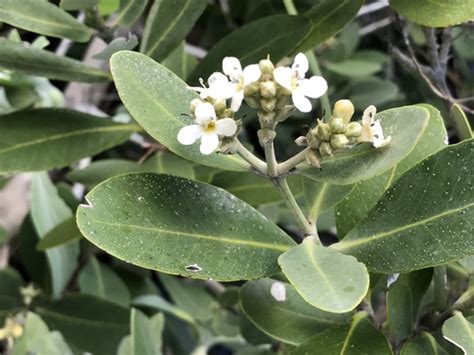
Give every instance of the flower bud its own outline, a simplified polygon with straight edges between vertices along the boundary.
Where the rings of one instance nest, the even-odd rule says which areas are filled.
[[[301,136],[296,139],[295,140],[296,145],[299,146],[306,146],[308,145],[307,138],[305,136]]]
[[[265,128],[258,130],[257,133],[259,140],[260,144],[263,146],[271,142],[275,139],[276,135],[276,132],[273,130]]]
[[[319,151],[322,156],[329,156],[333,155],[333,151],[331,147],[330,143],[326,142],[323,142],[320,144]]]
[[[198,104],[202,103],[202,100],[197,98],[193,99],[190,103],[189,110],[192,114],[194,114],[196,107]]]
[[[23,333],[23,327],[21,325],[17,324],[16,324],[12,326],[10,330],[11,334],[14,338],[16,338],[20,337]]]
[[[338,117],[333,117],[329,122],[329,123],[332,133],[340,134],[338,133],[344,133],[346,127],[345,123],[343,119]]]
[[[357,122],[351,122],[346,126],[346,130],[345,132],[346,136],[351,137],[357,137],[361,135],[362,130],[362,126]]]
[[[261,127],[268,127],[273,126],[274,122],[275,114],[274,110],[273,112],[269,112],[259,111],[258,114],[258,116]]]
[[[252,96],[258,93],[260,88],[258,80],[244,87],[244,95],[248,97],[248,96]]]
[[[277,85],[277,91],[276,93],[277,97],[290,97],[292,95],[291,91],[284,87],[279,85]]]
[[[263,74],[272,74],[275,67],[274,66],[274,65],[270,59],[264,59],[259,61],[259,66],[262,73]]]
[[[314,166],[319,168],[320,166],[320,158],[318,152],[314,150],[311,149],[307,151],[305,158],[306,161],[309,165]]]
[[[260,104],[262,109],[267,112],[271,112],[275,110],[276,103],[276,99],[275,98],[271,98],[269,99],[262,99],[260,100]]]
[[[219,118],[234,118],[234,111],[231,109],[230,108],[226,108],[221,114],[220,116],[219,114]]]
[[[316,129],[311,129],[306,136],[308,144],[312,149],[318,149],[321,142],[317,135]]]
[[[318,124],[316,128],[316,134],[320,140],[325,141],[329,141],[331,138],[332,132],[330,127],[329,124],[323,123],[322,121],[318,120]]]
[[[272,80],[268,80],[263,82],[262,83],[261,81],[259,86],[261,95],[264,98],[271,98],[275,96],[276,94],[276,83]]]
[[[215,111],[218,116],[227,108],[226,101],[223,99],[214,99],[212,103],[214,107]]]
[[[250,107],[254,109],[258,109],[260,108],[260,104],[258,99],[252,96],[245,96],[245,101],[248,105]]]
[[[348,138],[343,134],[336,134],[331,137],[331,144],[332,148],[337,149],[335,150],[345,148],[349,142]]]
[[[343,100],[339,100],[335,103],[333,111],[333,117],[339,117],[343,119],[345,123],[349,123],[354,113],[354,106],[350,100],[344,99]]]

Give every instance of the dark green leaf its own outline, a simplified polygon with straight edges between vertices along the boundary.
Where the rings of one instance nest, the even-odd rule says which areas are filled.
[[[134,24],[138,19],[145,9],[148,2],[148,0],[120,0],[120,4],[119,13],[115,23],[120,25],[124,27],[128,27]]]
[[[137,126],[119,124],[105,119],[74,111],[63,109],[35,109],[33,110],[22,111],[0,117],[0,173],[13,172],[47,170],[56,167],[62,167],[77,161],[82,158],[102,152],[127,140],[130,135],[137,130]]]
[[[277,272],[276,258],[295,243],[280,229],[268,221],[258,212],[226,191],[205,184],[167,175],[145,174],[130,174],[109,179],[96,187],[86,196],[90,204],[79,207],[77,217],[80,230],[92,242],[115,256],[137,265],[167,273],[206,279],[210,278],[225,281],[257,278]],[[248,263],[249,258],[255,258],[259,263]]]
[[[348,86],[348,92],[347,96],[353,103],[356,109],[357,110],[362,111],[370,105],[374,105],[376,106],[385,104],[397,98],[399,91],[397,86],[391,81],[382,79],[375,77],[368,78],[361,78],[350,82]]]
[[[163,298],[157,295],[144,295],[136,298],[132,302],[134,306],[151,308],[155,310],[164,312],[169,314],[192,325],[197,325],[192,315],[185,311],[175,306],[167,301]]]
[[[76,221],[73,215],[72,216],[56,226],[41,239],[37,245],[37,249],[40,251],[44,251],[48,249],[73,242],[78,240],[82,238],[82,235],[77,227]]]
[[[4,321],[7,316],[14,314],[21,311],[24,307],[23,298],[20,292],[20,287],[23,287],[23,282],[20,276],[17,271],[11,268],[6,268],[0,271],[0,323],[3,326]]]
[[[429,354],[440,355],[448,355],[448,353],[437,343],[435,338],[430,334],[426,332],[421,332],[420,336],[416,338],[409,340],[405,343],[401,349],[400,355],[425,355]]]
[[[190,74],[196,67],[199,61],[194,57],[185,52],[184,42],[181,44],[167,56],[162,62],[163,65],[172,71],[182,79],[186,80]]]
[[[352,56],[340,62],[330,62],[326,63],[326,67],[331,71],[337,74],[349,77],[360,77],[369,76],[378,72],[382,69],[383,64],[388,61],[388,57],[384,54],[376,51],[366,50],[357,52]]]

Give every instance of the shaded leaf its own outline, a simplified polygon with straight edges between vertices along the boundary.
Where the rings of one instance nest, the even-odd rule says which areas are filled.
[[[0,324],[3,326],[4,321],[7,316],[22,311],[24,307],[23,298],[20,292],[20,287],[23,287],[23,282],[20,276],[17,271],[11,268],[6,268],[0,271]]]
[[[116,23],[124,27],[128,27],[134,24],[138,19],[145,9],[148,2],[148,0],[120,0],[119,14],[115,22]]]
[[[92,8],[98,4],[100,0],[61,0],[60,3],[60,7],[65,10],[68,11],[80,10],[85,9]]]
[[[101,60],[108,61],[113,54],[121,50],[131,50],[135,48],[138,44],[138,40],[137,36],[129,34],[128,38],[120,37],[116,38],[109,43],[105,49],[98,53],[93,56],[93,58]]]
[[[448,355],[448,353],[437,343],[435,338],[430,334],[426,332],[421,332],[420,336],[416,338],[411,339],[404,343],[401,349],[400,355],[424,355],[428,354],[443,355]]]
[[[135,306],[151,308],[155,310],[164,312],[169,314],[192,325],[197,325],[192,315],[185,311],[177,307],[170,303],[160,296],[156,295],[144,295],[138,297],[133,300],[132,304]]]
[[[442,329],[443,337],[458,347],[463,350],[464,354],[468,355],[474,353],[474,322],[470,319],[466,319],[461,312],[455,311],[453,316],[444,322]]]
[[[38,251],[44,251],[48,249],[70,243],[78,240],[82,238],[82,235],[79,230],[76,223],[74,216],[72,216],[56,226],[49,232],[38,242],[37,247]]]
[[[162,347],[161,335],[164,325],[164,318],[162,314],[157,314],[149,318],[142,312],[132,307],[131,314],[131,318],[130,322],[131,326],[131,353],[137,355],[158,355],[162,354],[161,345]]]

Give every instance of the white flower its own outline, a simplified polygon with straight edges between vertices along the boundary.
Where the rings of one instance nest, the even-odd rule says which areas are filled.
[[[280,302],[284,302],[287,298],[286,293],[286,289],[284,284],[278,281],[276,281],[271,285],[270,292],[272,296],[276,301]]]
[[[208,77],[208,83],[209,87],[206,87],[202,78],[200,78],[200,82],[202,87],[187,87],[199,93],[201,98],[204,99],[210,97],[214,99],[228,99],[233,96],[235,91],[234,86],[225,75],[219,72],[215,72]]]
[[[375,148],[379,148],[387,145],[391,141],[391,137],[384,138],[383,130],[379,120],[375,120],[376,107],[372,105],[364,110],[362,121],[362,132],[358,139],[362,142],[370,142]]]
[[[225,57],[222,62],[223,72],[229,77],[231,82],[234,86],[234,92],[232,96],[231,109],[235,112],[237,112],[241,105],[244,98],[244,91],[245,87],[259,80],[261,76],[261,72],[260,68],[258,64],[254,64],[246,66],[243,70],[240,61],[235,57]]]
[[[293,104],[300,112],[310,112],[312,108],[311,101],[306,97],[313,98],[318,98],[324,95],[328,88],[327,82],[323,77],[317,76],[313,76],[309,79],[305,79],[305,75],[309,67],[307,57],[302,53],[298,53],[291,68],[285,67],[278,67],[274,70],[273,75],[276,82],[283,87],[291,91]]]
[[[194,113],[196,124],[186,126],[180,129],[177,138],[180,143],[184,145],[190,145],[201,139],[200,151],[202,154],[209,155],[217,149],[219,145],[219,136],[231,137],[237,132],[237,126],[235,122],[232,118],[227,118],[217,119],[213,105],[207,102],[202,102],[196,106]]]

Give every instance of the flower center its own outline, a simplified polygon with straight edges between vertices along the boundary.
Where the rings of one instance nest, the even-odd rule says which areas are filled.
[[[292,91],[293,90],[294,90],[298,88],[299,84],[299,78],[297,76],[293,76],[291,79],[290,83]]]
[[[214,132],[216,127],[215,122],[216,121],[212,120],[202,125],[203,130],[207,133],[212,133]]]

